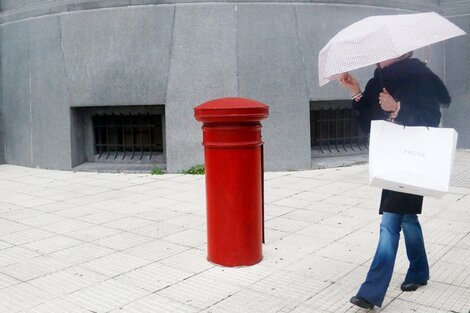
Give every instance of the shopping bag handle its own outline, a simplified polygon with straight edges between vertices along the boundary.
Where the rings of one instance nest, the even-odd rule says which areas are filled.
[[[406,128],[406,124],[401,125],[403,126],[403,130],[404,129]],[[430,131],[429,126],[424,126],[426,127],[428,131]]]

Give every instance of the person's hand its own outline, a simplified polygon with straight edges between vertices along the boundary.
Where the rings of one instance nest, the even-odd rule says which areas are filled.
[[[382,92],[379,95],[379,103],[381,106],[382,110],[389,112],[393,112],[397,111],[398,107],[398,103],[388,92],[384,87]]]
[[[360,86],[357,80],[348,72],[345,73],[343,73],[339,79],[339,81],[343,87],[344,87],[350,90],[352,94],[353,97],[361,92],[361,90]]]

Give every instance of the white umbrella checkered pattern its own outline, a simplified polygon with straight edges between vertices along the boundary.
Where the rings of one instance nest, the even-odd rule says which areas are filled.
[[[360,68],[386,60],[398,57],[410,51],[427,46],[434,43],[465,34],[465,32],[454,24],[438,14],[433,12],[428,13],[376,16],[368,17],[347,27],[335,35],[320,52],[318,59],[319,83],[321,87],[329,81],[338,78],[342,73]]]

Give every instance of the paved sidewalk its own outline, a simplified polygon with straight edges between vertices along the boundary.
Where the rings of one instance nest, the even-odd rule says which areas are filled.
[[[222,268],[206,261],[204,176],[177,175],[113,174],[57,171],[0,165],[0,312],[60,313],[111,312],[143,313],[200,312],[210,313],[327,312],[365,312],[352,306],[349,301],[365,277],[377,243],[380,217],[377,213],[380,190],[367,186],[367,165],[306,171],[266,173],[266,243],[263,248],[264,260],[256,266],[241,268]],[[426,198],[421,218],[431,267],[431,279],[428,285],[412,293],[402,293],[399,287],[407,267],[406,255],[401,241],[394,274],[383,308],[375,311],[395,313],[404,312],[436,313],[453,312],[469,313],[470,307],[470,151],[459,151],[455,166],[451,192],[439,200]]]

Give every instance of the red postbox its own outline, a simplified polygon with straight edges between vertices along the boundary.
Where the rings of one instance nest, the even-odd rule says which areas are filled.
[[[261,121],[268,116],[268,106],[259,102],[243,98],[223,98],[210,101],[200,105],[194,109],[196,120],[202,122],[204,154],[205,158],[208,252],[208,261],[225,266],[246,266],[255,264],[261,261],[262,257],[263,225],[263,153],[261,135]]]

